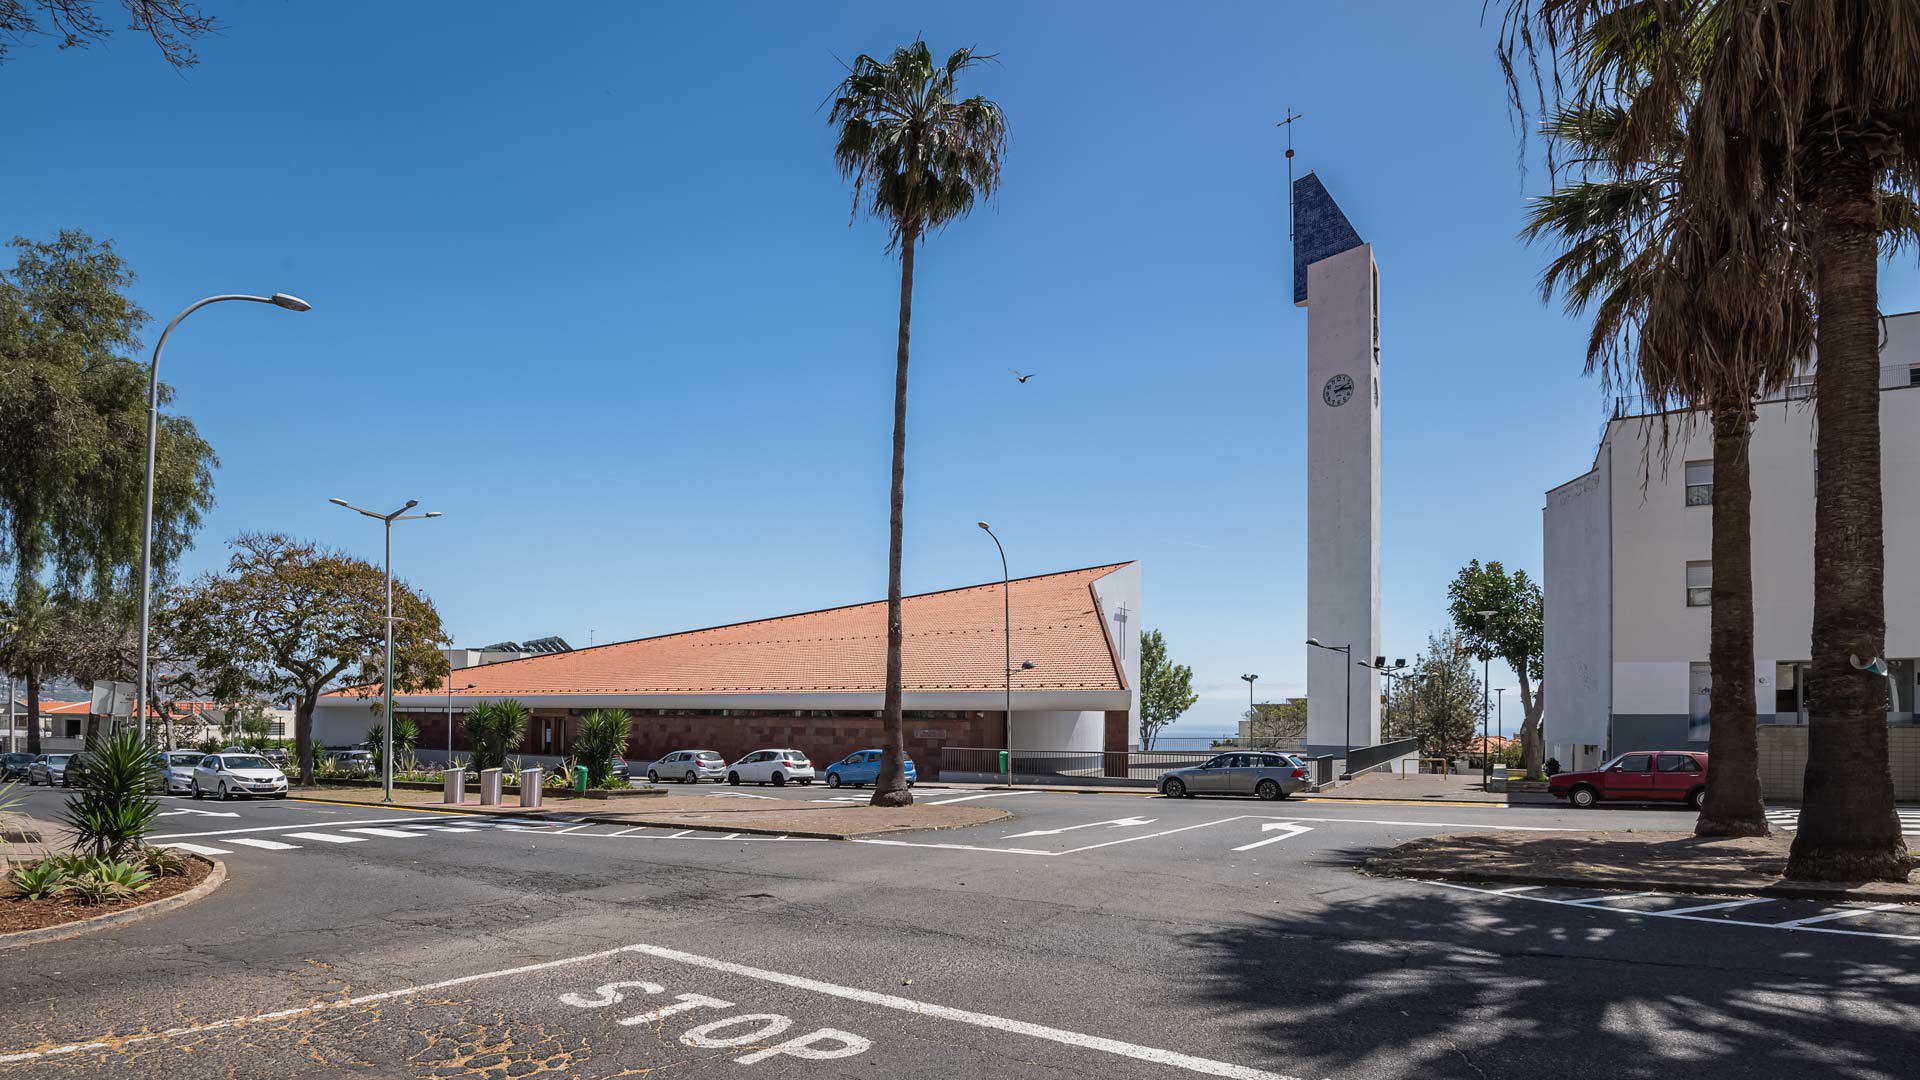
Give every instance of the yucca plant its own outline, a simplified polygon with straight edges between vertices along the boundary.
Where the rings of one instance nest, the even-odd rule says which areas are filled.
[[[85,787],[67,800],[63,821],[75,835],[73,850],[115,860],[139,847],[158,812],[158,803],[149,791],[155,747],[130,728],[110,736],[96,738],[90,742],[82,776]]]
[[[8,879],[17,897],[29,900],[47,899],[59,895],[65,888],[71,877],[64,865],[57,859],[45,859],[13,870]]]
[[[528,708],[516,700],[508,699],[502,701],[477,703],[466,715],[465,726],[471,745],[471,767],[477,774],[480,770],[505,767],[509,753],[518,747],[524,738],[529,718]]]
[[[574,760],[587,769],[589,787],[601,787],[609,775],[613,758],[624,753],[632,727],[632,716],[623,709],[597,709],[584,714],[580,724],[579,735],[574,748]]]

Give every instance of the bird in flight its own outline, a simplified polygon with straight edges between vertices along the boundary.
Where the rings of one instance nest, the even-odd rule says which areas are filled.
[[[1023,374],[1014,369],[1009,369],[1010,372],[1015,375],[1018,382],[1023,384],[1033,377],[1033,374]]]

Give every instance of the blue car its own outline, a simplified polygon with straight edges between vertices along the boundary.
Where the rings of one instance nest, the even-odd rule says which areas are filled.
[[[844,784],[859,787],[875,783],[879,773],[882,751],[878,749],[871,749],[856,752],[828,767],[825,774],[825,782],[829,788],[838,788]],[[907,782],[910,787],[917,783],[916,767],[910,758],[905,761],[905,773]]]

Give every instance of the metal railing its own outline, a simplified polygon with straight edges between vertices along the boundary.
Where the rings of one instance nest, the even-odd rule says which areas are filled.
[[[1421,742],[1417,737],[1365,747],[1354,748],[1348,755],[1346,766],[1347,775],[1352,776],[1386,764],[1396,759],[1417,754]]]
[[[1153,786],[1161,774],[1169,770],[1201,765],[1222,751],[1211,749],[1151,751],[1096,751],[1012,750],[1012,775],[1015,783],[1068,785],[1086,783],[1132,786]],[[1001,765],[1002,748],[942,747],[940,757],[938,779],[961,782],[989,782],[1006,777]]]

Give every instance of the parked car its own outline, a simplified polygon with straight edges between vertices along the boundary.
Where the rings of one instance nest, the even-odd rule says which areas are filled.
[[[803,752],[789,748],[760,750],[749,754],[728,767],[726,778],[729,784],[756,783],[782,786],[790,780],[804,785],[811,784],[815,777],[814,767]]]
[[[1266,800],[1284,799],[1311,786],[1306,763],[1291,755],[1272,751],[1260,752],[1249,751],[1221,754],[1198,766],[1172,770],[1161,775],[1158,781],[1159,790],[1167,797],[1188,797],[1219,794],[1254,795]]]
[[[222,752],[205,756],[194,768],[189,790],[195,799],[213,795],[223,800],[245,795],[263,795],[279,798],[287,798],[287,776],[258,754]]]
[[[66,775],[67,766],[74,755],[68,754],[49,754],[38,757],[29,768],[28,779],[30,787],[45,784],[49,786],[69,786]]]
[[[27,778],[30,767],[37,759],[34,755],[23,752],[10,752],[0,756],[0,781],[15,780]]]
[[[324,758],[337,770],[358,775],[370,775],[376,771],[376,761],[371,751],[362,749],[328,750]]]
[[[278,748],[270,748],[259,753],[276,767],[284,771],[291,762],[290,756],[286,750]]]
[[[824,778],[828,788],[838,788],[844,785],[862,787],[875,783],[879,773],[882,751],[877,748],[855,752],[827,767]],[[917,782],[917,772],[913,762],[910,758],[905,761],[904,769],[909,788]]]
[[[1701,751],[1636,751],[1623,754],[1596,770],[1555,774],[1549,781],[1549,792],[1556,797],[1566,799],[1576,808],[1591,808],[1601,801],[1624,802],[1681,802],[1698,810],[1704,800],[1709,756]]]
[[[719,753],[709,750],[677,750],[648,765],[646,775],[649,782],[657,784],[662,778],[695,784],[703,780],[721,781],[727,777],[727,766],[724,759]]]
[[[156,785],[166,794],[191,794],[194,769],[205,755],[195,751],[176,751],[163,752],[155,756]]]

